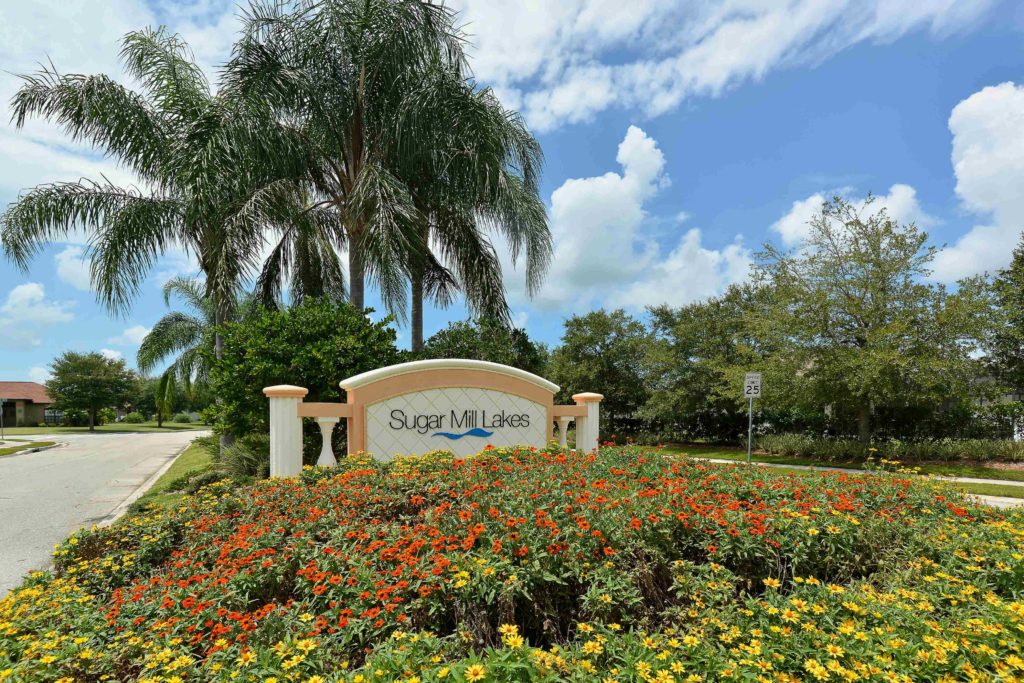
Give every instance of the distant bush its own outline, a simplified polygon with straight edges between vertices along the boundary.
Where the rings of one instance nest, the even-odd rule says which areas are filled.
[[[66,426],[83,426],[88,424],[89,417],[85,410],[74,408],[68,408],[63,411],[63,424]]]
[[[908,462],[951,461],[988,461],[1019,462],[1024,461],[1024,442],[1002,439],[943,439],[908,441],[893,439],[871,443],[872,452],[881,457]],[[757,447],[773,455],[813,457],[825,461],[847,461],[864,459],[870,452],[858,441],[850,439],[822,438],[798,434],[761,435],[757,439]]]
[[[136,411],[134,411],[127,414],[124,421],[128,423],[136,424],[145,422],[145,416],[140,413]]]
[[[97,424],[101,425],[115,422],[117,417],[115,410],[111,408],[101,408],[97,413]]]
[[[188,413],[182,412],[174,415],[171,419],[172,422],[181,423],[189,423],[192,421],[191,417]]]

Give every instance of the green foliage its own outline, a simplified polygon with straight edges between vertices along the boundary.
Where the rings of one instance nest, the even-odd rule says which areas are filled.
[[[117,414],[115,410],[108,407],[100,409],[97,413],[98,424],[102,425],[106,424],[110,424],[116,421]]]
[[[642,323],[631,317],[622,309],[609,312],[602,309],[580,316],[573,316],[566,321],[560,347],[552,352],[548,374],[550,379],[561,387],[557,400],[564,403],[572,403],[572,395],[581,392],[595,392],[605,395],[601,405],[603,439],[621,430],[632,431],[635,426],[630,420],[649,397],[649,380],[646,353],[652,338]]]
[[[125,417],[125,422],[132,424],[137,424],[145,422],[145,417],[142,413],[135,411],[128,413]]]
[[[939,407],[951,397],[970,397],[979,365],[972,357],[987,326],[988,307],[979,281],[962,281],[955,293],[926,281],[936,249],[927,245],[928,235],[912,224],[902,225],[891,219],[883,209],[869,215],[838,196],[827,203],[808,225],[809,231],[801,249],[786,253],[766,244],[754,272],[754,282],[769,288],[770,294],[747,314],[750,333],[768,346],[763,360],[766,388],[764,406],[779,409],[795,406],[821,411],[828,405],[835,415],[853,418],[860,441],[866,444],[873,432],[872,413],[887,407],[917,405]]]
[[[65,409],[79,409],[88,412],[90,429],[98,423],[98,414],[101,409],[123,404],[133,396],[137,386],[137,377],[127,368],[123,359],[110,359],[97,352],[80,353],[68,351],[54,360],[50,367],[52,377],[46,383],[47,392],[55,402],[55,407]]]
[[[191,423],[192,419],[189,413],[182,412],[174,415],[171,419],[172,422],[181,423]]]
[[[997,273],[991,284],[996,314],[992,334],[988,340],[989,361],[988,366],[993,375],[1019,394],[1024,393],[1024,234],[1014,251],[1010,265]]]
[[[69,409],[64,409],[63,414],[63,424],[66,426],[86,426],[89,422],[89,413],[84,410],[73,408]]]
[[[765,351],[762,343],[748,326],[748,311],[764,304],[766,289],[733,285],[722,295],[674,309],[664,305],[649,310],[653,335],[645,361],[651,388],[650,396],[639,413],[649,419],[660,434],[676,440],[704,440],[726,442],[737,439],[747,428],[747,409],[741,395],[742,373],[747,369],[758,368]]]
[[[242,436],[224,450],[220,457],[220,466],[226,474],[236,479],[241,480],[248,478],[265,478],[269,476],[270,460],[270,454],[269,433],[253,433]]]
[[[909,441],[891,439],[872,442],[868,448],[857,439],[825,438],[790,433],[786,434],[767,434],[756,437],[756,447],[772,455],[789,456],[801,456],[829,462],[859,461],[870,455],[911,463],[970,461],[987,462],[1024,462],[1024,442],[1007,439],[956,439],[950,438]]]
[[[281,311],[263,310],[242,321],[225,325],[223,329],[224,343],[222,358],[214,362],[210,373],[213,390],[222,402],[214,407],[218,429],[239,436],[268,430],[268,399],[261,393],[264,387],[281,384],[293,384],[309,389],[308,401],[342,402],[345,396],[337,383],[349,376],[398,362],[401,357],[395,346],[395,335],[387,319],[376,323],[350,305],[323,299],[308,299],[300,305]]]
[[[507,326],[496,320],[485,318],[475,322],[461,321],[452,322],[444,329],[437,332],[426,343],[422,352],[418,356],[425,359],[438,358],[461,358],[488,361],[516,367],[540,375],[544,375],[547,363],[547,352],[545,347],[530,340],[525,330]]]

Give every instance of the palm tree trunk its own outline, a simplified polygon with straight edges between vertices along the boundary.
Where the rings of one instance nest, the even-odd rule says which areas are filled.
[[[412,267],[411,280],[411,350],[415,353],[421,352],[424,344],[423,329],[423,322],[424,274],[422,265],[417,264]]]
[[[216,330],[215,335],[215,358],[219,361],[223,356],[223,352],[224,340],[219,327],[225,322],[226,318],[224,307],[219,300],[215,304],[215,314],[214,314]],[[234,443],[234,435],[226,432],[220,435],[219,442],[221,453],[223,456],[223,451]],[[218,403],[222,402],[221,397],[215,397]]]
[[[349,301],[355,308],[361,311],[365,308],[364,301],[364,292],[365,266],[361,250],[357,244],[357,239],[351,239],[349,250]]]

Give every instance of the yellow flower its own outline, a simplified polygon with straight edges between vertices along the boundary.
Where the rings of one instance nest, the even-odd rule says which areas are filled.
[[[770,588],[777,589],[783,584],[778,579],[770,578],[766,578],[763,582],[766,586]]]
[[[463,674],[468,682],[473,683],[477,681],[483,680],[486,674],[486,669],[482,664],[476,663],[468,666]]]

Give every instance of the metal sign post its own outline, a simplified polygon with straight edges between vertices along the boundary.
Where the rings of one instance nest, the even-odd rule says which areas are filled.
[[[755,398],[760,398],[761,394],[761,373],[757,372],[749,372],[745,374],[744,391],[744,396],[748,398],[748,432],[747,463],[751,465],[752,459],[752,436],[753,414],[753,403]]]

